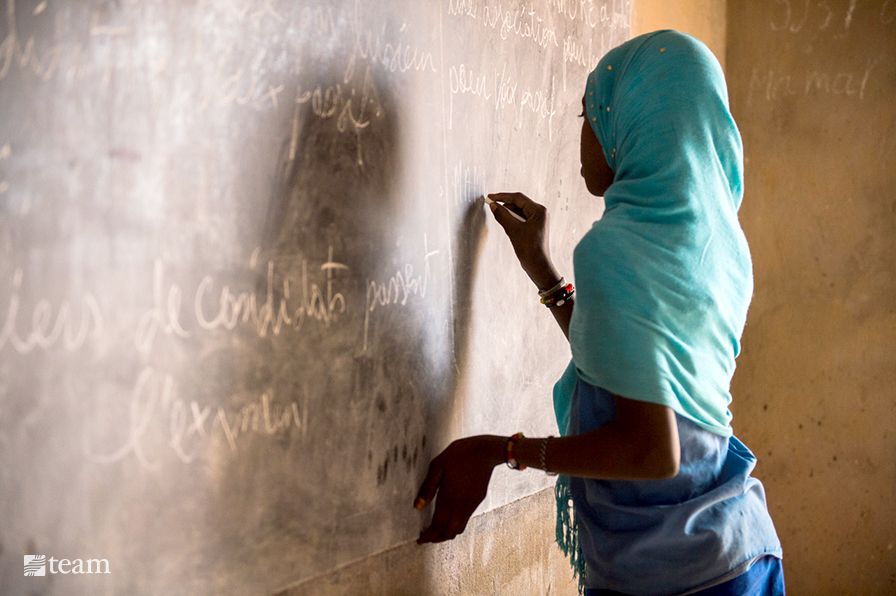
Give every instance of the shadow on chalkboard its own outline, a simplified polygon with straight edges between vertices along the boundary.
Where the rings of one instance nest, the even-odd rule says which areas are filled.
[[[386,84],[374,81],[368,75],[363,84],[365,95],[362,105],[333,101],[328,105],[329,87],[321,100],[297,105],[290,136],[284,141],[277,167],[276,187],[267,214],[262,246],[278,253],[292,253],[297,250],[308,251],[310,244],[325,242],[328,246],[358,243],[375,243],[373,236],[381,236],[398,218],[398,200],[394,188],[398,175],[399,138],[397,108],[389,93],[376,90]],[[365,262],[358,271],[365,271],[374,264]]]
[[[224,450],[208,466],[211,484],[202,512],[206,527],[196,566],[213,579],[212,588],[229,591],[246,587],[259,594],[311,577],[415,538],[424,521],[410,505],[431,458],[448,435],[468,365],[474,282],[485,235],[485,213],[481,201],[470,199],[453,235],[452,289],[441,279],[439,292],[453,292],[452,313],[434,312],[427,300],[389,303],[376,309],[376,334],[366,335],[371,283],[389,284],[407,274],[404,264],[395,262],[396,239],[402,234],[403,205],[399,193],[401,143],[399,103],[389,79],[372,79],[369,70],[346,82],[342,70],[320,72],[302,71],[319,89],[354,88],[364,103],[326,105],[327,93],[299,105],[287,127],[278,162],[270,165],[276,175],[259,244],[261,260],[273,263],[273,280],[265,267],[256,267],[256,294],[273,293],[273,305],[302,303],[301,332],[265,339],[246,337],[229,361],[217,363],[218,383],[236,411],[244,432],[259,420],[259,394],[281,409],[291,402],[308,416],[289,433],[269,437],[246,434],[235,454]],[[428,344],[434,338],[453,338],[439,349],[453,352],[453,358],[433,359]],[[414,557],[415,577],[424,582],[423,558]],[[451,325],[449,335],[433,331],[433,325]],[[352,109],[352,119],[339,117]]]
[[[320,596],[337,593],[384,593],[408,596],[429,593],[443,581],[434,560],[444,557],[447,550],[469,550],[476,532],[471,530],[452,544],[421,547],[416,545],[413,540],[405,540],[372,556],[357,560],[351,564],[304,580],[278,592],[276,596]],[[454,240],[455,247],[453,269],[454,288],[453,335],[454,362],[450,370],[444,370],[440,381],[442,394],[431,402],[429,433],[435,437],[449,432],[447,421],[451,419],[451,412],[459,403],[470,346],[470,324],[475,298],[473,294],[475,278],[486,235],[486,215],[482,202],[471,198],[459,221]],[[410,508],[410,500],[404,499],[395,502],[396,509]],[[427,525],[433,508],[429,508],[419,523]],[[421,474],[425,471],[427,460],[418,467]],[[429,458],[434,454],[424,450]]]
[[[387,80],[373,80],[359,73],[353,84],[366,96],[366,113],[354,111],[354,120],[370,122],[358,131],[313,101],[298,105],[277,163],[270,166],[277,172],[260,247],[263,260],[275,262],[273,282],[257,267],[258,294],[275,293],[274,305],[286,297],[304,308],[301,331],[260,342],[249,337],[232,363],[219,367],[236,397],[266,395],[279,406],[292,402],[308,416],[289,433],[266,439],[259,434],[240,443],[238,454],[226,454],[210,465],[213,487],[203,513],[208,529],[199,564],[207,569],[215,590],[266,593],[415,538],[420,530],[420,515],[410,505],[435,444],[439,405],[450,401],[457,368],[431,362],[423,348],[433,318],[422,300],[378,308],[376,334],[364,335],[371,280],[389,282],[404,266],[394,264],[395,240],[400,233],[402,216],[399,192],[401,141],[397,100]],[[469,287],[484,219],[471,216],[472,223],[464,228],[457,280],[464,280],[456,329],[465,344],[470,310]],[[326,81],[350,87],[340,72],[317,72],[312,78],[326,90]],[[243,413],[253,403],[233,403]],[[243,430],[257,420],[242,417]]]
[[[486,235],[486,216],[483,202],[474,197],[469,202],[462,216],[455,240],[456,252],[454,267],[454,292],[455,298],[454,321],[454,349],[456,368],[458,377],[454,380],[450,395],[458,395],[463,389],[470,347],[471,316],[475,298],[473,294],[475,277]]]

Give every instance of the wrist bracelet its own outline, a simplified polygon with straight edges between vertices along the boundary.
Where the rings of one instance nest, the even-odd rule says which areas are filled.
[[[547,446],[549,441],[555,437],[549,436],[542,440],[540,451],[540,467],[547,475],[551,476],[555,476],[558,474],[548,471],[546,461]]]
[[[558,283],[552,287],[546,290],[541,291],[537,292],[540,298],[544,298],[548,296],[562,288],[566,285],[565,278],[561,277]]]
[[[505,451],[506,455],[505,459],[505,463],[512,469],[521,471],[526,469],[526,466],[521,466],[514,456],[514,449],[515,445],[518,440],[524,438],[523,434],[519,432],[508,438],[505,447]]]
[[[541,303],[550,308],[563,305],[574,295],[575,291],[572,283],[570,283],[549,295],[541,298]]]

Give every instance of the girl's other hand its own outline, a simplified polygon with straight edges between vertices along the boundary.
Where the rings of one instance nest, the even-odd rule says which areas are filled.
[[[561,278],[552,263],[549,252],[548,214],[545,207],[533,201],[522,193],[494,193],[487,196],[494,202],[489,205],[497,221],[504,229],[525,272],[540,290],[545,290],[554,286]],[[511,214],[505,205],[512,207],[525,218],[525,222],[520,221]]]
[[[485,497],[493,468],[504,461],[506,438],[482,435],[455,441],[431,462],[427,475],[414,502],[415,509],[422,510],[438,495],[431,524],[419,535],[418,544],[451,540],[464,531],[472,514]]]

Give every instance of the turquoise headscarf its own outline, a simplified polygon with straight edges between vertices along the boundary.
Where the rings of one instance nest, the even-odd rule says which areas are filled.
[[[737,216],[743,193],[742,141],[729,109],[725,79],[719,63],[702,42],[676,31],[661,31],[634,38],[607,53],[589,77],[586,87],[586,114],[616,178],[605,194],[605,213],[577,245],[573,258],[577,295],[569,332],[573,360],[554,388],[554,406],[561,434],[567,433],[572,395],[579,379],[622,397],[665,405],[708,431],[730,437],[730,386],[753,287],[750,253]],[[583,589],[584,561],[571,508],[569,477],[559,476],[556,487],[558,544],[570,558]]]
[[[665,405],[711,432],[730,437],[729,389],[753,287],[750,253],[737,216],[743,193],[743,161],[741,137],[729,110],[726,83],[719,63],[703,43],[677,31],[661,31],[637,37],[608,52],[589,76],[586,91],[586,113],[616,178],[605,194],[606,212],[578,244],[574,253],[576,301],[569,333],[573,361],[553,392],[560,431],[565,433],[570,399],[577,378],[623,397]]]

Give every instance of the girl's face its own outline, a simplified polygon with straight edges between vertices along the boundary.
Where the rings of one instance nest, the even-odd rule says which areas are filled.
[[[615,174],[608,164],[598,139],[588,120],[585,108],[585,97],[582,101],[583,109],[582,115],[583,121],[580,150],[581,162],[581,174],[590,193],[595,196],[603,196],[614,180]]]

